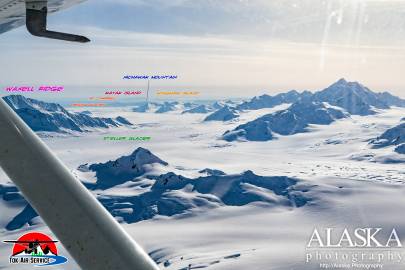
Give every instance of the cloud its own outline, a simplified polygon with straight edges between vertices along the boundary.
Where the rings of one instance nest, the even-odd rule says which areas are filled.
[[[387,0],[293,0],[289,1],[281,0],[166,0],[93,0],[72,10],[55,15],[55,21],[65,23],[75,23],[82,26],[91,26],[114,30],[122,30],[134,32],[197,36],[206,35],[223,35],[251,37],[292,42],[315,43],[331,43],[343,45],[358,45],[401,46],[405,45],[405,1]]]

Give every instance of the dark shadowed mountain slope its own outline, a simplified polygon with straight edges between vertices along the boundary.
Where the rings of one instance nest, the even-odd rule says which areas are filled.
[[[272,140],[274,134],[286,135],[290,135],[298,133],[306,132],[307,128],[310,124],[327,125],[338,119],[347,117],[347,115],[341,110],[331,107],[319,102],[314,102],[307,100],[303,100],[293,104],[287,109],[263,116],[255,120],[239,126],[232,131],[228,131],[223,134],[223,139],[229,141],[234,141],[239,139],[253,141],[265,141]]]
[[[44,102],[34,99],[27,98],[20,95],[10,95],[3,98],[8,105],[24,120],[27,125],[31,127],[35,131],[60,132],[66,132],[73,131],[82,132],[94,128],[105,128],[116,127],[124,125],[132,125],[129,121],[122,117],[116,118],[118,119],[94,117],[86,113],[73,113],[68,111],[58,104]]]

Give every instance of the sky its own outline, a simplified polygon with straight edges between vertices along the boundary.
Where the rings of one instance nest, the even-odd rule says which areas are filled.
[[[12,85],[63,85],[71,91],[65,95],[84,94],[80,89],[87,89],[92,94],[113,88],[123,88],[140,89],[145,88],[145,81],[123,80],[123,75],[178,75],[177,81],[153,81],[153,88],[161,90],[187,90],[200,91],[202,98],[215,97],[249,97],[265,93],[272,94],[292,89],[317,91],[324,88],[343,77],[350,81],[358,81],[376,91],[387,91],[405,98],[405,82],[403,74],[405,67],[405,1],[393,0],[165,0],[89,0],[89,1],[52,15],[48,19],[49,28],[86,35],[93,41],[88,44],[76,44],[33,37],[22,27],[0,35],[0,59],[1,88]]]

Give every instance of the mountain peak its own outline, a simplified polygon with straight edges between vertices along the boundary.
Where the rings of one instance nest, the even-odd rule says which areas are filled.
[[[152,155],[152,154],[149,150],[142,147],[138,147],[131,155],[131,156],[146,155],[144,154],[148,155]]]
[[[4,97],[3,96],[3,100],[10,106],[15,110],[22,109],[32,109],[41,111],[52,112],[58,112],[67,113],[67,111],[60,105],[56,103],[52,103],[44,102],[39,100],[28,98],[22,95],[9,95]]]
[[[342,89],[344,91],[352,93],[357,92],[369,92],[375,94],[375,93],[370,90],[366,87],[360,83],[356,81],[347,81],[346,79],[342,78],[330,86],[326,89],[330,88],[333,89],[338,88]]]
[[[11,95],[3,97],[3,99],[27,124],[33,131],[55,132],[64,133],[73,131],[80,132],[94,128],[102,128],[117,127],[123,125],[131,125],[131,123],[122,117],[118,117],[118,119],[94,117],[85,113],[76,113],[67,111],[66,109],[59,104],[55,103],[50,103],[25,97],[21,95]]]
[[[346,84],[349,82],[345,80],[347,79],[341,78],[334,84]]]
[[[316,101],[326,102],[333,106],[337,106],[343,108],[352,114],[359,115],[369,115],[377,113],[373,108],[381,109],[385,109],[389,108],[388,104],[375,93],[366,87],[361,84],[357,82],[348,82],[342,78],[337,82],[333,84],[321,91],[317,92],[313,95],[312,99]]]
[[[130,181],[144,174],[151,169],[144,165],[160,164],[167,167],[168,163],[162,160],[147,149],[140,147],[133,152],[128,156],[122,156],[113,161],[111,160],[107,162],[103,163],[92,164],[88,167],[90,171],[96,172],[97,182],[94,188],[98,188],[105,189]]]
[[[162,160],[156,156],[150,151],[147,149],[140,147],[139,147],[129,156],[130,160],[136,161],[135,162],[143,165],[144,164],[159,163],[166,166],[168,163]],[[121,159],[123,158],[122,156]],[[124,157],[127,158],[129,157]]]
[[[218,110],[207,116],[204,120],[205,121],[228,121],[238,117],[239,116],[234,108],[227,105],[224,106],[224,107]]]
[[[322,125],[327,125],[338,119],[342,119],[348,116],[341,110],[325,106],[325,103],[304,99],[292,104],[289,108],[269,114],[265,115],[247,123],[236,127],[234,130],[225,132],[222,138],[227,141],[243,140],[256,141],[268,141],[274,139],[274,134],[285,135],[283,136],[292,135],[298,133],[302,133],[307,131],[307,127],[311,124]],[[252,174],[248,170],[245,175]]]

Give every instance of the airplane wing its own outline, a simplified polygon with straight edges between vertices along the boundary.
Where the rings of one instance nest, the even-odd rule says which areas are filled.
[[[83,270],[158,270],[159,268],[143,250],[123,229],[120,225],[87,189],[51,151],[46,145],[0,97],[0,135],[2,142],[0,146],[0,165],[8,176],[16,185],[27,200],[37,212]]]
[[[83,36],[46,30],[47,25],[46,24],[48,13],[53,13],[85,1],[87,0],[0,0],[0,34],[21,26],[26,24],[27,30],[33,35],[41,37],[78,42],[82,42],[82,43],[90,41],[89,39]]]

